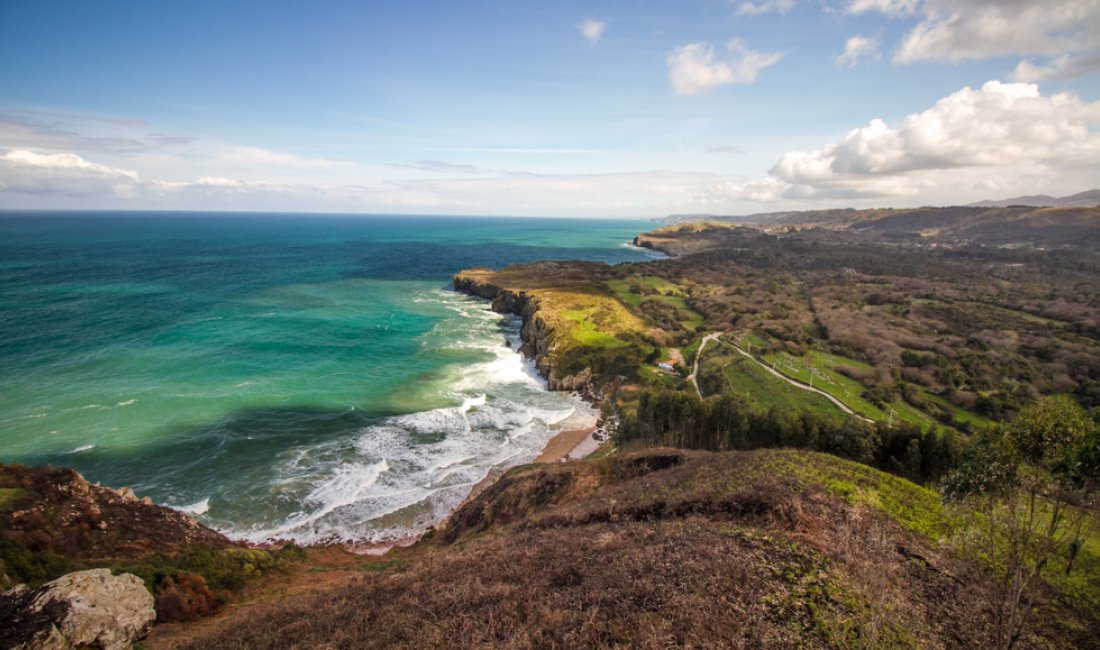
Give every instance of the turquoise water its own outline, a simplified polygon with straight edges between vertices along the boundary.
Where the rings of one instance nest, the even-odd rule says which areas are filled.
[[[519,323],[488,310],[486,303],[450,292],[449,278],[457,269],[550,259],[581,259],[611,262],[646,259],[646,254],[624,244],[652,223],[597,220],[292,215],[88,213],[84,214],[0,214],[0,458],[5,462],[66,464],[107,485],[127,485],[161,503],[187,509],[221,530],[247,539],[383,540],[429,525],[450,510],[493,467],[529,461],[556,430],[592,421],[591,409],[570,396],[549,393],[529,365],[514,351]]]

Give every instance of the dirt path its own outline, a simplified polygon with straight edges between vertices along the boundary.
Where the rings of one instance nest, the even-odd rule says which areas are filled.
[[[712,333],[704,336],[697,351],[694,359],[692,371],[688,379],[694,387],[701,400],[703,397],[697,381],[700,360],[707,343],[720,337],[721,333]]]
[[[777,371],[773,368],[757,359],[734,343],[718,339],[719,343],[729,346],[771,374],[797,388],[818,394],[827,399],[845,413],[866,422],[873,423],[871,419],[856,413],[833,395],[787,376]],[[709,335],[717,340],[718,335]],[[701,345],[700,354],[702,349]]]

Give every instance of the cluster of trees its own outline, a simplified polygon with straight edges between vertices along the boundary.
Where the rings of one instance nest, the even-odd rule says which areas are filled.
[[[1069,396],[1042,397],[1024,408],[1008,426],[994,428],[982,433],[968,449],[959,465],[943,482],[943,492],[963,516],[957,520],[965,523],[958,537],[960,551],[975,558],[986,570],[996,587],[985,594],[993,619],[990,644],[999,650],[1007,650],[1021,644],[1032,620],[1044,581],[1052,572],[1069,576],[1097,521],[1095,513],[1100,482],[1100,426]]]
[[[837,419],[803,411],[755,408],[736,395],[727,393],[701,400],[691,392],[653,388],[640,392],[636,413],[624,415],[618,431],[618,443],[625,447],[660,446],[714,450],[790,447],[822,451],[877,467],[919,482],[935,481],[957,465],[962,453],[962,445],[953,432],[936,429],[923,430],[911,424],[889,427],[884,424],[870,424],[851,418]]]

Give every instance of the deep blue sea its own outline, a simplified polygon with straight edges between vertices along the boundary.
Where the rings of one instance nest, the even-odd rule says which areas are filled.
[[[634,235],[655,226],[651,221],[187,213],[0,213],[0,461],[73,466],[94,482],[132,486],[138,494],[187,511],[232,536],[253,540],[288,538],[302,541],[383,541],[417,531],[445,516],[490,469],[530,461],[556,431],[593,422],[592,410],[572,396],[546,392],[544,382],[507,342],[518,338],[518,321],[489,311],[487,303],[451,291],[451,275],[460,269],[561,258],[614,262],[648,260],[647,254],[626,244]]]

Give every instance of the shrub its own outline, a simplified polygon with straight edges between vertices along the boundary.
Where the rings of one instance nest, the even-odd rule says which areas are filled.
[[[220,603],[208,586],[202,576],[187,572],[181,572],[173,576],[165,577],[158,586],[155,605],[159,622],[193,621],[213,613]]]

